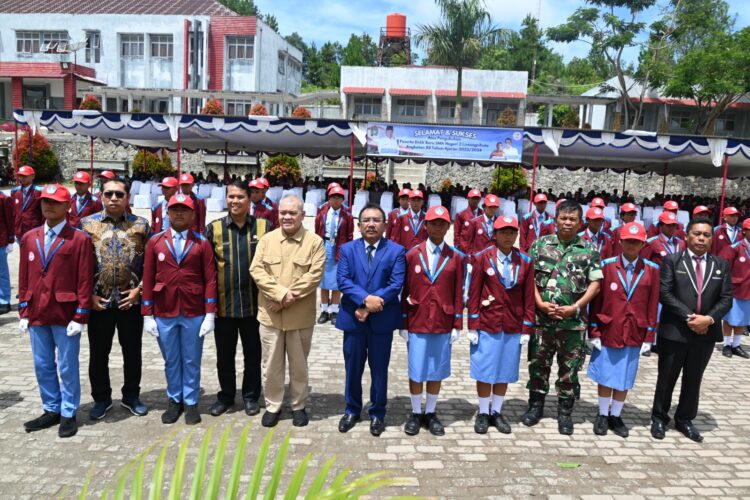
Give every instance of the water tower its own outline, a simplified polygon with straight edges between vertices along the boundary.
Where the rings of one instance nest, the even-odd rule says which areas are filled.
[[[392,13],[387,16],[387,20],[386,27],[381,27],[380,34],[377,58],[378,66],[391,66],[394,55],[400,55],[399,59],[405,62],[407,65],[411,64],[411,35],[410,30],[406,25],[406,16],[399,13]]]

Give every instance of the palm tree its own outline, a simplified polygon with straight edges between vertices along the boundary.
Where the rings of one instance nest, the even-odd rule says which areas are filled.
[[[483,49],[489,45],[497,43],[507,35],[507,31],[495,26],[483,0],[435,0],[441,12],[442,21],[433,25],[418,25],[414,39],[417,45],[425,48],[429,59],[433,63],[453,67],[458,71],[455,112],[455,124],[461,124],[462,73],[464,68],[471,68],[479,61]]]

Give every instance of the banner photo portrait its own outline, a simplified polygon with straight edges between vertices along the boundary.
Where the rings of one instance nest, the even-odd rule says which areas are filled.
[[[368,156],[389,157],[415,157],[427,159],[436,159],[507,162],[516,163],[521,162],[523,147],[523,129],[431,125],[412,125],[370,122],[367,128],[367,152]]]

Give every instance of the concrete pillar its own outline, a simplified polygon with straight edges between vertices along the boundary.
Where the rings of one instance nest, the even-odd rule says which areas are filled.
[[[131,113],[132,113],[133,105],[133,95],[132,93],[128,93],[127,99],[128,105],[128,112]]]
[[[103,112],[107,112],[108,111],[107,104],[107,97],[106,93],[103,93],[102,92],[100,100],[101,99],[102,110]]]
[[[525,126],[526,103],[526,99],[520,99],[517,114],[517,118],[516,125],[521,127]]]
[[[552,127],[553,119],[553,104],[551,103],[547,103],[546,108],[546,115],[545,126],[548,127]]]
[[[484,112],[484,105],[481,93],[478,93],[477,96],[476,100],[478,111],[478,119],[477,124],[479,125],[483,125],[485,117]]]
[[[13,77],[11,80],[11,100],[13,109],[19,109],[23,108],[23,79],[20,77]]]
[[[587,104],[587,123],[593,127],[593,116],[594,106],[592,103],[588,103],[590,104]]]
[[[65,110],[71,110],[75,109],[76,97],[76,83],[74,78],[72,74],[68,74],[63,78],[64,92],[64,104],[63,106]]]

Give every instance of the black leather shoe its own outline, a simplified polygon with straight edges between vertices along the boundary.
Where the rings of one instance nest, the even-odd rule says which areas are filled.
[[[750,354],[747,353],[742,347],[743,346],[738,346],[733,348],[732,349],[732,354],[740,357],[744,359],[746,359],[750,358]]]
[[[679,422],[675,421],[675,428],[680,432],[693,441],[699,443],[703,441],[703,437],[691,422]]]
[[[309,418],[304,408],[299,410],[294,410],[292,413],[292,425],[296,427],[302,427],[307,426],[309,422]]]
[[[410,417],[407,421],[404,428],[404,432],[408,435],[412,436],[417,435],[420,431],[424,417],[423,414],[412,413]]]
[[[435,413],[429,413],[424,415],[424,423],[428,429],[430,433],[436,436],[443,436],[445,433],[444,426],[440,421]]]
[[[733,353],[733,351],[732,347],[728,345],[724,345],[722,349],[722,355],[726,357],[731,358]]]
[[[74,414],[72,417],[61,417],[60,421],[60,425],[58,431],[58,436],[61,438],[66,438],[71,437],[77,434],[78,428],[76,418]]]
[[[594,423],[593,430],[596,435],[602,436],[606,435],[609,427],[609,421],[608,416],[606,416],[599,414],[596,419]]]
[[[272,427],[276,426],[279,420],[280,416],[280,412],[273,413],[275,412],[266,411],[263,416],[261,422],[262,426],[267,427]]]
[[[531,391],[529,399],[529,405],[527,410],[522,417],[522,423],[526,426],[534,426],[539,422],[543,415],[545,400],[545,394]]]
[[[330,312],[332,313],[329,313],[329,317],[331,325],[335,326],[337,315],[339,313],[334,312]]]
[[[339,422],[338,429],[340,433],[345,433],[352,429],[362,418],[358,415],[354,415],[346,413],[342,417]]]
[[[642,356],[646,357],[650,357],[651,355],[651,350],[648,350],[644,352],[643,351]]]
[[[112,401],[110,400],[108,401],[102,401],[96,402],[89,412],[89,416],[91,420],[99,420],[104,418],[106,414],[112,407]]]
[[[658,345],[654,344],[652,344],[650,351],[651,353],[658,354],[659,352],[659,350]]]
[[[252,400],[244,400],[244,409],[245,413],[249,416],[257,415],[260,411],[260,405],[258,401]]]
[[[174,401],[170,399],[168,403],[168,407],[166,411],[162,414],[161,419],[164,424],[171,424],[175,423],[183,412],[183,404]]]
[[[212,405],[209,411],[210,415],[215,416],[213,417],[219,416],[223,414],[229,410],[233,405],[232,403],[228,403],[220,400],[216,400]]]
[[[511,427],[505,418],[501,413],[493,412],[490,418],[490,424],[496,428],[500,433],[507,434],[511,434]]]
[[[475,419],[474,430],[477,434],[485,434],[488,432],[489,424],[489,415],[484,413],[479,413]]]
[[[608,420],[609,420],[609,426],[615,434],[623,438],[627,438],[629,435],[629,430],[625,425],[621,417],[610,416]]]
[[[377,417],[372,417],[370,424],[370,432],[373,436],[378,437],[384,432],[385,428],[384,420]]]
[[[61,414],[45,411],[41,416],[26,422],[23,425],[26,432],[33,432],[45,429],[59,424],[61,419]]]
[[[664,439],[666,431],[666,427],[663,423],[659,421],[653,420],[651,426],[650,431],[653,438],[660,440]]]
[[[188,425],[195,425],[201,422],[201,417],[197,405],[185,405],[185,423]]]
[[[6,314],[10,312],[11,308],[10,304],[0,304],[0,315]]]
[[[558,430],[561,435],[572,435],[574,431],[574,425],[572,417],[572,411],[574,403],[574,398],[558,398]]]
[[[317,320],[318,325],[319,324],[323,324],[329,321],[330,317],[329,313],[324,311],[323,313],[322,311]]]
[[[132,415],[137,416],[146,416],[148,413],[148,407],[139,400],[139,397],[131,400],[125,399],[121,400],[121,406],[129,411]]]

